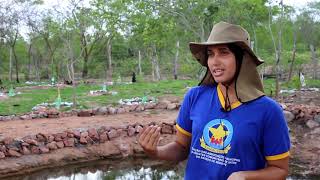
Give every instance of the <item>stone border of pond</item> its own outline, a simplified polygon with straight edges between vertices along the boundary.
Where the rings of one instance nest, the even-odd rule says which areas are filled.
[[[35,135],[29,135],[22,138],[15,138],[9,137],[5,138],[0,141],[0,159],[12,157],[20,157],[25,155],[36,154],[42,154],[49,153],[55,150],[64,148],[69,147],[74,147],[78,148],[91,145],[104,143],[104,142],[123,137],[131,137],[136,136],[144,126],[140,124],[136,123],[131,125],[123,126],[109,126],[111,127],[102,126],[96,129],[92,128],[83,131],[77,130],[67,130],[59,133],[49,134],[39,133]],[[175,134],[176,130],[175,128],[175,124],[163,123],[158,124],[161,128],[161,134]],[[125,154],[130,150],[124,148],[120,148],[121,152]],[[153,122],[147,125],[157,125]]]
[[[156,103],[152,102],[148,103],[144,103],[132,105],[122,105],[114,106],[110,105],[101,107],[97,107],[90,109],[86,109],[66,111],[64,112],[58,110],[54,108],[48,108],[40,109],[36,111],[34,111],[21,115],[14,115],[0,116],[0,121],[21,120],[29,120],[43,118],[57,118],[75,116],[84,117],[88,117],[98,115],[109,115],[126,113],[131,112],[139,112],[143,111],[147,109],[158,109],[175,110],[180,108],[180,104],[179,102],[175,100],[171,101],[167,100],[163,100]]]
[[[102,126],[98,128],[66,130],[62,132],[49,134],[41,133],[34,134],[23,137],[5,137],[0,140],[0,177],[5,176],[9,176],[15,174],[19,174],[39,169],[82,162],[107,158],[112,159],[121,159],[130,156],[145,156],[141,148],[137,142],[137,136],[141,129],[146,125],[156,124],[154,122],[147,124],[142,124],[136,123],[120,126]],[[281,104],[288,123],[298,124],[308,128],[310,132],[308,135],[320,135],[320,106],[313,106],[289,104]],[[164,137],[162,142],[173,139],[176,132],[175,123],[159,123],[162,133]],[[135,112],[140,105],[135,106],[131,106],[115,108],[111,107],[105,107],[107,111],[104,115],[111,115],[113,111],[119,114],[129,112]],[[168,109],[168,104],[160,103],[150,106],[159,109]],[[298,145],[296,139],[292,139],[293,146]],[[175,104],[175,109],[179,108],[180,104]]]
[[[97,129],[92,128],[85,131],[75,130],[69,130],[54,134],[47,134],[39,133],[35,135],[30,135],[21,138],[17,137],[3,137],[0,141],[0,159],[11,157],[20,157],[24,155],[35,154],[41,154],[48,153],[53,150],[60,149],[66,147],[80,147],[93,144],[102,143],[121,136],[126,135],[130,137],[138,134],[143,125],[139,124],[134,124],[121,127],[105,127],[103,126]],[[320,107],[314,106],[287,104],[281,104],[284,110],[284,114],[288,122],[294,121],[304,125],[311,129],[318,129],[320,125]],[[137,105],[114,107],[111,106],[107,107],[102,107],[95,110],[82,110],[77,112],[78,117],[85,117],[97,115],[109,115],[133,112],[140,112],[146,109],[169,109],[173,110],[178,108],[181,104],[172,103],[169,101],[157,103],[149,103],[145,105]],[[161,132],[165,134],[174,134],[176,130],[174,124],[161,123]],[[58,114],[52,118],[57,118],[61,115],[58,111],[54,111]],[[52,116],[48,116],[49,119]]]

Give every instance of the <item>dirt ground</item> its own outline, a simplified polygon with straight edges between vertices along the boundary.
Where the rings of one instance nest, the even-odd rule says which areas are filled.
[[[148,110],[138,113],[130,113],[114,115],[103,116],[81,117],[74,116],[70,117],[66,117],[54,119],[45,118],[41,119],[25,120],[20,120],[6,121],[0,122],[0,137],[6,137],[21,138],[28,135],[34,135],[40,133],[46,133],[48,134],[59,133],[69,129],[80,129],[78,130],[93,128],[98,128],[102,126],[114,126],[131,125],[135,123],[139,123],[143,125],[152,122],[159,122],[173,123],[177,116],[177,111],[150,110]]]

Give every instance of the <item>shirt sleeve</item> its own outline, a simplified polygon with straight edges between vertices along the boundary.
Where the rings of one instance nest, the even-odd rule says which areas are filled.
[[[289,131],[283,112],[278,103],[274,102],[275,103],[271,105],[273,106],[269,106],[270,110],[268,112],[263,134],[264,143],[263,145],[264,149],[264,153],[266,160],[277,160],[282,159],[288,156],[289,156],[290,144]]]
[[[192,130],[192,122],[190,118],[190,113],[192,101],[192,95],[194,90],[192,87],[186,94],[183,101],[178,114],[176,127],[178,131],[188,136],[191,136]]]

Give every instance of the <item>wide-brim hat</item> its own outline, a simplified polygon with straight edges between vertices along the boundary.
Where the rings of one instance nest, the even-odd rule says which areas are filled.
[[[207,67],[207,73],[199,85],[208,85],[216,83],[213,78],[208,68],[207,62],[208,58],[207,53],[207,47],[212,45],[227,44],[233,43],[242,48],[244,53],[242,62],[241,66],[236,82],[236,90],[238,97],[241,102],[247,102],[255,99],[259,97],[264,95],[263,86],[259,74],[256,67],[264,62],[253,52],[250,46],[250,38],[249,34],[245,29],[240,26],[224,22],[219,22],[213,26],[209,37],[207,41],[201,43],[191,42],[189,44],[191,52],[201,65]]]

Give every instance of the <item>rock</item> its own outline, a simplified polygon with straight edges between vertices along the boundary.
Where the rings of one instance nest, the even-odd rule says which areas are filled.
[[[46,146],[49,150],[54,150],[58,149],[57,144],[54,140],[53,142],[48,143]]]
[[[8,152],[8,156],[13,157],[21,157],[22,155],[18,152],[12,149],[9,149]]]
[[[27,142],[22,142],[21,145],[24,146],[29,146],[31,144],[25,143]]]
[[[91,115],[91,110],[83,110],[79,112],[78,111],[78,116],[81,117],[90,117]]]
[[[314,121],[318,122],[319,124],[320,122],[320,114],[318,114],[314,116]]]
[[[169,101],[167,102],[159,102],[155,107],[155,109],[167,109],[167,107],[170,102]],[[168,104],[168,102],[169,102],[169,103]]]
[[[320,127],[316,128],[310,133],[312,134],[316,134],[320,135]]]
[[[2,152],[0,152],[0,159],[2,159],[6,157],[4,153]]]
[[[134,110],[137,112],[140,112],[145,110],[145,107],[142,105],[141,105],[137,106],[138,107]]]
[[[21,118],[19,119],[24,120],[30,119],[32,118],[28,115],[24,115],[19,117]]]
[[[38,142],[36,140],[32,139],[28,139],[24,140],[25,142],[31,145],[38,146]]]
[[[46,137],[43,135],[39,133],[39,134],[36,135],[37,141],[40,142],[45,142],[46,141]]]
[[[279,103],[282,108],[282,109],[286,110],[288,108],[286,104],[282,103]]]
[[[111,128],[110,127],[102,126],[100,128],[99,127],[97,131],[99,135],[100,134],[101,134],[111,130]]]
[[[91,128],[88,130],[88,134],[90,138],[94,141],[99,141],[99,136],[96,129],[95,128]]]
[[[35,146],[31,146],[31,153],[34,154],[40,154],[41,152],[39,148],[40,147]]]
[[[64,142],[60,141],[56,143],[58,148],[61,149],[59,148],[64,148]]]
[[[113,108],[114,107],[109,107],[108,109],[108,113],[112,115],[117,113],[117,109]]]
[[[89,135],[88,137],[87,135],[86,140],[88,143],[89,144],[94,144],[94,142]]]
[[[59,111],[56,110],[56,109],[52,109],[50,110],[46,113],[48,118],[59,118]]]
[[[4,154],[7,150],[6,146],[4,145],[0,145],[0,152],[4,152]]]
[[[39,117],[39,115],[37,114],[32,114],[30,115],[32,119],[35,119]]]
[[[18,152],[19,150],[19,148],[14,145],[11,145],[7,146],[8,151],[9,150],[13,150]]]
[[[136,125],[135,128],[136,133],[140,133],[143,128],[141,125]]]
[[[119,137],[119,135],[117,131],[118,130],[112,129],[106,134],[108,135],[108,139],[112,139],[118,137]]]
[[[98,108],[94,108],[92,109],[91,110],[91,116],[95,116],[97,114],[98,110]]]
[[[170,110],[175,110],[177,107],[177,105],[173,103],[171,103],[167,105],[167,109]]]
[[[109,140],[108,137],[108,136],[106,132],[101,134],[100,133],[100,137],[99,140],[100,138],[100,143],[103,143]]]
[[[13,143],[14,141],[14,139],[10,137],[7,137],[2,140],[5,145],[8,145]]]
[[[126,112],[127,111],[123,108],[120,108],[117,110],[117,114],[122,114]]]
[[[63,142],[65,147],[74,147],[75,145],[75,139],[73,138],[67,138],[69,139],[65,139]]]
[[[83,137],[81,138],[85,138],[90,135],[89,134],[87,131],[83,131],[85,132],[81,132],[80,137],[80,138]]]
[[[309,122],[308,120],[306,124],[307,126],[308,127],[311,129],[312,129],[319,126],[319,123],[313,120],[309,120]]]
[[[80,137],[80,141],[78,141],[82,144],[87,144],[88,142],[86,138],[87,137]]]
[[[45,146],[41,146],[40,148],[39,146],[40,152],[40,153],[44,154],[45,153],[49,153],[49,149]]]
[[[108,114],[108,110],[107,107],[100,107],[97,112],[96,114],[99,115],[103,115]]]
[[[173,134],[173,126],[172,125],[163,123],[161,126],[162,126],[161,131],[162,134]]]
[[[131,110],[130,106],[126,105],[122,107],[124,108],[122,109],[124,109],[126,113],[130,112]]]
[[[131,137],[135,135],[136,131],[136,129],[131,126],[129,126],[128,129],[128,136]]]
[[[49,115],[45,112],[40,112],[38,116],[40,118],[47,118],[48,116]]]
[[[74,137],[80,139],[81,135],[81,132],[78,130],[74,130],[73,133]]]
[[[156,107],[156,103],[148,103],[144,106],[145,108],[146,109],[154,109]]]
[[[127,106],[129,107],[129,111],[131,112],[135,111],[138,106],[137,104],[135,104]]]
[[[289,111],[284,110],[283,112],[285,117],[287,121],[288,122],[292,122],[290,121],[294,120],[295,117],[294,114]]]
[[[65,133],[61,133],[53,134],[55,142],[56,141],[61,141],[66,138],[67,138],[67,133],[63,132]]]

